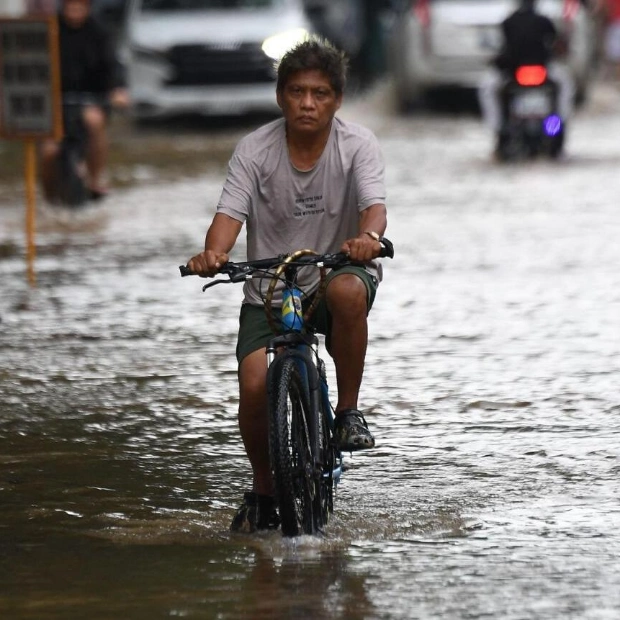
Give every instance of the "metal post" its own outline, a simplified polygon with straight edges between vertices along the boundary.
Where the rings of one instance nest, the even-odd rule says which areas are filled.
[[[26,229],[27,251],[27,271],[29,284],[34,287],[36,283],[36,279],[34,267],[34,262],[36,253],[35,236],[36,208],[35,192],[36,188],[36,141],[31,138],[24,140],[25,154],[25,177],[26,199]]]

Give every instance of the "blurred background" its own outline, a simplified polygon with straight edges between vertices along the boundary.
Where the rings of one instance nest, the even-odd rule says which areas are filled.
[[[518,4],[511,0],[233,0],[91,0],[92,13],[113,36],[119,67],[130,93],[130,109],[112,118],[112,134],[158,129],[163,132],[183,121],[244,126],[264,120],[264,115],[278,115],[273,93],[275,76],[274,61],[282,51],[309,32],[324,36],[347,53],[352,70],[346,96],[353,98],[367,95],[371,87],[379,85],[390,114],[409,114],[431,109],[451,109],[454,113],[479,114],[476,89],[501,45],[500,23]],[[616,77],[616,62],[606,60],[603,42],[611,17],[608,0],[538,0],[537,9],[552,18],[564,44],[561,60],[576,83],[575,105],[584,106],[596,80]],[[55,12],[58,0],[1,0],[0,13],[7,15]],[[15,170],[8,154],[2,169]],[[0,155],[14,151],[5,143],[0,145]]]
[[[611,5],[564,0],[539,0],[565,39],[564,60],[577,85],[575,114],[569,121],[565,157],[502,164],[493,159],[493,137],[481,118],[475,87],[500,44],[499,23],[517,4],[508,0],[424,0],[381,2],[346,0],[93,0],[93,9],[113,34],[119,63],[130,92],[130,107],[110,115],[109,196],[77,210],[49,204],[37,192],[36,287],[28,286],[25,264],[23,148],[19,141],[0,140],[0,615],[11,620],[202,618],[208,619],[427,620],[608,620],[620,615],[620,399],[617,381],[620,370],[620,213],[617,190],[620,161],[620,84],[616,65],[604,52]],[[326,538],[284,542],[278,534],[232,537],[227,528],[250,476],[236,424],[237,390],[234,351],[241,291],[232,286],[202,293],[199,280],[179,277],[178,266],[201,249],[235,143],[249,131],[276,116],[273,58],[306,32],[320,32],[349,53],[353,72],[339,116],[369,126],[378,136],[386,161],[389,236],[396,248],[370,316],[369,350],[360,406],[377,439],[377,449],[349,457]],[[1,15],[56,9],[46,0],[0,0]],[[241,260],[246,244],[241,237],[233,258]]]

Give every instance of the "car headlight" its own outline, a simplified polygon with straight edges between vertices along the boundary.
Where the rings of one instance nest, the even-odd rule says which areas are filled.
[[[290,30],[272,36],[265,39],[262,45],[262,49],[265,54],[274,60],[278,60],[289,50],[299,43],[309,38],[310,34],[308,31],[302,28]]]

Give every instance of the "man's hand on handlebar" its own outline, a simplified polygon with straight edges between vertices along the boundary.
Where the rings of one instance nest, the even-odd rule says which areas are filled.
[[[367,233],[363,233],[357,237],[345,241],[342,245],[340,251],[348,254],[351,261],[363,263],[379,257],[382,247],[379,241],[375,239]]]
[[[220,269],[229,259],[228,254],[222,252],[218,253],[211,250],[206,250],[201,253],[193,257],[188,261],[187,266],[193,273],[201,277],[212,277],[216,275]]]

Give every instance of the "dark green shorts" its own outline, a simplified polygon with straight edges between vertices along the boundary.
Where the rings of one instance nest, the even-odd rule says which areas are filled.
[[[274,335],[268,323],[263,306],[256,306],[248,304],[243,304],[240,311],[238,340],[236,351],[237,360],[240,364],[244,357],[256,350],[266,347],[269,341]],[[376,278],[367,272],[363,267],[348,266],[330,272],[327,276],[327,283],[339,274],[352,273],[358,276],[365,284],[367,291],[367,298],[368,312],[372,308],[378,285]],[[317,332],[326,336],[326,345],[329,350],[331,334],[331,316],[324,297],[319,303],[310,321],[315,328]]]

